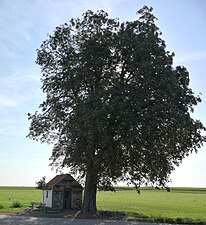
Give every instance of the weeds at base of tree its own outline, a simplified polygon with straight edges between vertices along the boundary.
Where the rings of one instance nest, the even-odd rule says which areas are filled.
[[[4,207],[1,203],[0,205],[0,209],[3,209]]]
[[[17,201],[14,201],[11,205],[10,207],[13,208],[21,208],[21,203]]]

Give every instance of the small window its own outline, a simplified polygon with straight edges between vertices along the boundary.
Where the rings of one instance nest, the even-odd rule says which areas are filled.
[[[48,191],[46,191],[46,198],[48,198]]]

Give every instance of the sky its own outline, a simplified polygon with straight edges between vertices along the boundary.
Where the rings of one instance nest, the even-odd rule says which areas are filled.
[[[45,175],[48,182],[57,172],[49,166],[52,149],[52,145],[42,144],[26,138],[29,131],[29,122],[27,116],[28,113],[34,113],[45,97],[41,90],[41,72],[39,66],[35,64],[36,56],[36,49],[39,48],[42,42],[47,39],[47,35],[52,33],[55,27],[68,21],[72,18],[81,17],[82,13],[89,9],[94,11],[102,9],[108,12],[111,17],[118,18],[122,21],[137,19],[136,12],[145,5],[155,8],[153,12],[158,19],[157,24],[163,34],[162,38],[166,41],[167,49],[175,53],[174,66],[183,65],[187,68],[190,74],[190,86],[196,95],[201,94],[202,102],[196,107],[192,117],[201,120],[206,126],[206,77],[205,73],[206,61],[206,0],[200,0],[97,0],[8,0],[0,0],[0,114],[0,186],[34,186],[36,181]],[[196,153],[191,154],[189,157],[184,159],[182,163],[171,175],[172,182],[168,184],[169,186],[194,187],[206,187],[206,145]]]

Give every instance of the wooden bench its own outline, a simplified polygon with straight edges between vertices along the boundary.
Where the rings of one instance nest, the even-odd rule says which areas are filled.
[[[42,202],[31,202],[30,204],[32,205],[28,206],[32,209],[35,207],[36,208],[40,210],[40,209],[43,205]]]

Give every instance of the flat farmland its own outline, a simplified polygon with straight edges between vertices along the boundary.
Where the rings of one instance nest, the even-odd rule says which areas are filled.
[[[42,196],[42,192],[41,191],[36,189],[33,187],[0,187],[0,213],[9,212],[17,212],[29,207],[31,201],[42,201],[41,196]],[[20,204],[20,207],[14,207],[16,202]]]
[[[128,213],[126,219],[134,219],[154,221],[167,221],[180,222],[197,223],[206,224],[206,189],[202,188],[172,188],[170,192],[162,189],[158,190],[149,188],[143,188],[139,196],[135,189],[124,187],[118,187],[116,192],[97,192],[97,204],[98,210],[105,211],[111,211]],[[0,187],[0,213],[17,212],[29,207],[31,201],[41,201],[42,196],[42,192],[32,187]],[[17,203],[16,202],[20,204],[20,207],[12,207],[13,203]]]
[[[176,188],[168,192],[165,190],[141,190],[140,195],[134,190],[120,190],[115,193],[107,192],[99,192],[97,196],[97,201],[98,209],[101,210],[117,211],[126,212],[133,218],[134,217],[163,218],[167,219],[169,218],[177,220],[178,219],[184,221],[202,221],[206,222],[206,189],[184,188]]]

